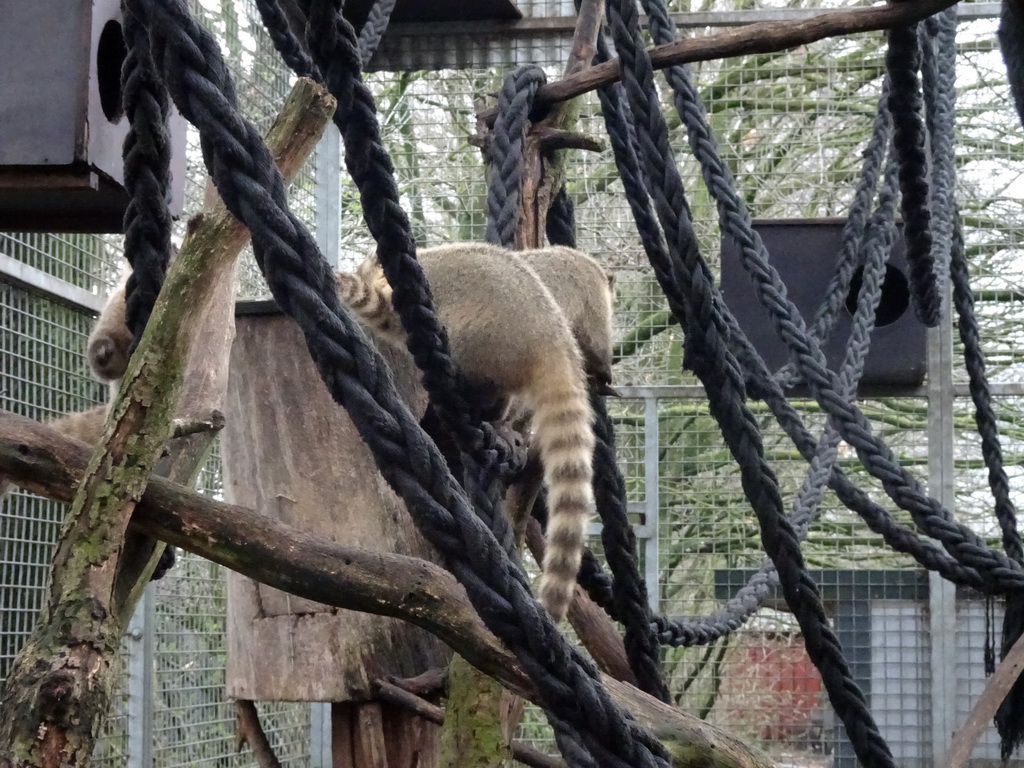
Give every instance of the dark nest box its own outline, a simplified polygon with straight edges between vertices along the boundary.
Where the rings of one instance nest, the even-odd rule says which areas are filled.
[[[123,187],[122,145],[129,125],[121,110],[120,78],[125,48],[118,0],[40,0],[3,3],[4,17],[0,35],[0,230],[120,232],[128,197]],[[178,215],[182,212],[185,174],[185,121],[174,111],[172,119],[172,214]]]
[[[419,23],[465,21],[498,20],[510,21],[522,18],[522,14],[512,0],[433,0],[429,3],[422,0],[397,0],[390,19],[391,23]],[[361,28],[376,0],[347,0],[344,6],[345,15],[357,29]]]
[[[876,324],[860,387],[860,394],[882,393],[921,385],[926,371],[926,327],[917,320],[911,308],[903,238],[896,237],[876,315]],[[809,326],[826,294],[840,251],[844,219],[815,219],[811,220],[758,220],[753,224],[765,245],[773,265],[786,285],[788,298],[794,303]],[[721,257],[721,288],[726,302],[749,339],[771,370],[776,371],[789,361],[788,349],[776,333],[747,273],[740,262],[739,247],[731,238],[723,237]],[[851,329],[861,277],[858,270],[831,337],[824,348],[829,367],[835,371],[842,363]]]

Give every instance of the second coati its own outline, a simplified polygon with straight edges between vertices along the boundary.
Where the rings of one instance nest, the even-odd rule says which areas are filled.
[[[492,391],[501,399],[521,402],[530,413],[548,490],[549,519],[539,598],[556,620],[563,618],[571,601],[593,499],[592,489],[593,415],[588,398],[587,373],[601,386],[610,383],[611,355],[612,280],[592,258],[566,247],[522,252],[479,243],[457,243],[418,251],[418,259],[430,284],[438,314],[448,332],[452,356],[470,383]],[[405,335],[390,304],[391,290],[375,257],[369,258],[353,274],[339,273],[339,293],[376,338],[403,344]],[[533,264],[549,277],[544,281]]]

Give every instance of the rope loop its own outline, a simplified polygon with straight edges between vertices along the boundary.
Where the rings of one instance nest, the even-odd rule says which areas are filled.
[[[543,70],[535,65],[525,65],[517,69],[506,77],[498,96],[498,115],[490,135],[488,158],[491,171],[487,199],[488,220],[485,238],[487,242],[514,248],[518,223],[524,160],[524,143],[529,124],[529,117],[537,90],[547,80]]]

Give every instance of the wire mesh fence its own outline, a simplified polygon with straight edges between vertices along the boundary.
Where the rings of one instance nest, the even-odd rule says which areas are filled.
[[[744,497],[737,468],[693,378],[683,370],[682,338],[643,254],[608,148],[570,158],[567,186],[575,202],[580,246],[603,261],[617,276],[615,380],[629,395],[611,404],[633,520],[649,522],[641,539],[641,567],[656,573],[656,610],[678,617],[703,616],[726,601],[764,561],[756,519]],[[741,196],[755,218],[828,218],[846,214],[880,91],[885,39],[876,34],[812,44],[792,52],[741,57],[697,65],[692,70]],[[937,668],[932,583],[908,558],[896,554],[828,493],[803,548],[854,671],[901,766],[932,765],[936,755],[934,698],[952,687],[958,726],[985,682],[981,651],[999,626],[976,595],[960,594],[955,607],[955,668]],[[566,53],[566,33],[488,43],[484,58],[441,36],[418,35],[415,44],[386,42],[379,61],[414,54],[434,68],[411,72],[376,71],[366,78],[378,100],[383,130],[415,236],[421,245],[484,238],[486,176],[480,152],[466,141],[475,131],[475,114],[513,66],[531,61],[557,78]],[[1021,142],[994,38],[995,20],[980,18],[960,25],[957,159],[959,190],[982,334],[994,381],[1005,386],[996,402],[1013,489],[1020,487],[1023,402],[1011,386],[1020,384],[1024,290],[1019,244],[1024,238]],[[705,648],[665,649],[664,658],[673,698],[679,706],[739,734],[788,766],[853,766],[852,754],[829,708],[792,616],[776,594],[742,630]],[[153,591],[150,747],[154,766],[251,765],[248,754],[236,754],[232,705],[224,696],[226,594],[222,569],[188,555]],[[90,322],[88,315],[0,281],[1,343],[0,406],[39,419],[83,408],[105,397],[81,355]],[[64,513],[64,506],[17,492],[0,511],[0,677],[28,635],[43,599],[50,554]],[[250,0],[192,3],[197,16],[222,40],[246,115],[265,130],[291,84]],[[0,233],[0,252],[90,292],[104,293],[117,280],[121,242],[113,237]],[[929,443],[929,402],[922,388],[895,397],[868,396],[859,403],[877,432],[916,476],[926,478],[942,447]],[[957,516],[999,547],[971,406],[959,387],[952,416]],[[702,251],[718,271],[719,235],[715,209],[660,79],[678,169],[685,181]],[[312,766],[310,709],[305,705],[266,703],[260,711],[277,755],[289,766]],[[791,506],[807,468],[761,403],[751,403],[785,499]],[[372,249],[353,184],[342,172],[340,202],[342,267],[353,265]],[[123,693],[97,747],[97,765],[126,765],[135,700]],[[312,228],[318,211],[316,157],[305,166],[290,190],[292,208]],[[867,476],[854,452],[843,443],[838,464],[874,499],[891,509],[881,484]],[[194,132],[189,138],[189,211],[200,206],[206,181]],[[581,99],[579,131],[600,136],[605,132],[596,98]],[[571,17],[571,2],[520,2],[527,17]],[[553,752],[554,744],[535,710],[530,710],[520,734]],[[243,264],[242,296],[261,296],[267,291],[250,256]],[[815,435],[826,423],[812,400],[793,401]],[[678,3],[675,12],[738,11],[731,3]],[[219,463],[212,457],[200,485],[206,492],[220,493]],[[979,761],[998,758],[998,745],[989,732],[974,754]],[[773,9],[797,5],[765,1],[742,7]],[[948,385],[961,386],[966,374],[957,366]],[[829,7],[837,3],[806,2],[801,7]],[[128,639],[124,658],[138,652]]]

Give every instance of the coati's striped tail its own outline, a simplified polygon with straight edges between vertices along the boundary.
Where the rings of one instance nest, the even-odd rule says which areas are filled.
[[[539,446],[547,489],[549,509],[545,551],[538,597],[557,623],[564,618],[572,599],[582,555],[587,524],[593,507],[592,463],[595,441],[592,424],[593,415],[583,383],[582,371],[577,360],[574,366],[568,359],[560,366],[552,359],[546,367],[540,391],[524,393],[533,414],[534,438]]]
[[[339,299],[351,308],[358,318],[372,333],[385,338],[402,337],[402,330],[395,312],[390,303],[390,291],[382,291],[381,287],[387,287],[386,282],[380,281],[367,282],[361,275],[338,271],[336,275]]]

